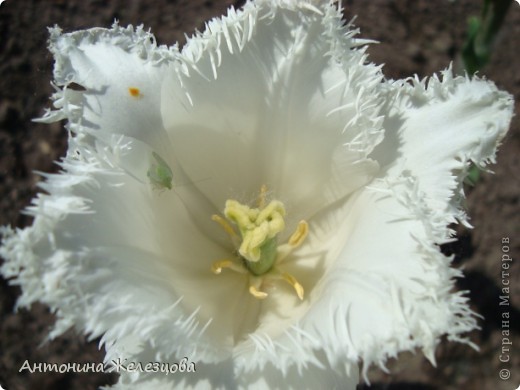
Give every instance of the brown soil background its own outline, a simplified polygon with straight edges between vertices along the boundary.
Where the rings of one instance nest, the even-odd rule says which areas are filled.
[[[149,26],[161,44],[185,43],[184,34],[203,29],[205,20],[223,14],[228,6],[242,4],[228,0],[180,0],[176,1],[112,0],[108,1],[50,0],[6,0],[0,7],[0,225],[27,226],[32,220],[20,213],[35,195],[40,178],[33,171],[57,172],[55,162],[65,153],[66,135],[61,124],[43,125],[31,122],[50,106],[52,57],[46,50],[47,26],[58,24],[66,31],[96,26],[109,27],[116,18],[122,24]],[[515,117],[510,132],[501,148],[493,174],[484,173],[476,188],[468,188],[467,206],[475,230],[459,229],[459,241],[443,250],[456,255],[455,265],[463,266],[467,277],[459,282],[459,289],[469,290],[474,310],[486,317],[480,323],[482,330],[471,334],[471,339],[481,348],[478,353],[466,346],[443,341],[437,350],[437,368],[433,368],[420,354],[401,354],[399,359],[389,363],[390,376],[377,369],[370,370],[371,389],[482,389],[513,390],[520,384],[520,356],[519,317],[520,291],[518,258],[520,251],[519,219],[520,169],[520,123]],[[388,78],[402,78],[415,74],[425,77],[448,66],[460,50],[465,36],[467,16],[479,14],[481,2],[476,0],[345,0],[346,20],[358,15],[356,25],[361,28],[362,36],[379,40],[380,44],[372,45],[369,51],[371,61],[385,64],[384,71]],[[72,331],[52,342],[39,347],[54,319],[45,306],[35,304],[30,310],[12,311],[19,291],[0,279],[0,384],[6,390],[91,389],[116,381],[116,376],[104,374],[67,373],[31,374],[26,371],[18,372],[24,361],[56,363],[75,362],[101,362],[103,353],[97,350],[97,340],[89,343]],[[520,99],[520,59],[518,55],[520,32],[520,6],[513,2],[497,43],[492,60],[482,73],[515,96],[517,113]],[[501,280],[501,240],[509,236],[511,253],[515,259],[509,280],[512,286],[510,307],[499,307]],[[509,363],[499,362],[501,343],[501,311],[509,310],[513,345]],[[511,368],[513,377],[505,381],[498,377],[501,368]]]

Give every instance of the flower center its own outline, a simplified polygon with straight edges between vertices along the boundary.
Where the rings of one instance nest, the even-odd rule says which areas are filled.
[[[300,221],[297,228],[286,244],[278,245],[277,236],[285,229],[285,208],[282,202],[273,200],[267,204],[266,199],[267,187],[263,185],[258,198],[258,207],[254,208],[243,204],[235,200],[227,200],[225,205],[224,214],[225,218],[213,214],[212,219],[220,225],[229,236],[236,249],[234,258],[219,260],[213,263],[212,270],[215,274],[220,274],[224,268],[247,275],[249,279],[249,292],[258,299],[265,299],[269,295],[260,289],[266,280],[283,280],[291,285],[299,298],[303,301],[304,289],[292,275],[283,271],[280,265],[291,252],[302,244],[308,234],[308,225],[306,221]],[[238,234],[231,224],[235,225],[238,230]]]

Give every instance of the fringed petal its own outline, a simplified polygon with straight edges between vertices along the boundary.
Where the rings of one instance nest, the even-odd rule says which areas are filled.
[[[154,36],[139,27],[135,29],[131,26],[123,28],[114,23],[112,29],[97,28],[65,34],[57,26],[49,30],[51,34],[49,48],[55,57],[54,76],[57,92],[53,95],[54,105],[58,110],[47,112],[40,121],[51,122],[65,118],[69,120],[68,127],[74,134],[81,134],[84,140],[93,137],[107,142],[111,134],[125,135],[141,140],[160,153],[164,152],[162,147],[167,139],[163,126],[160,113],[160,92],[162,81],[170,68],[166,64],[176,63],[178,55],[177,48],[157,47]],[[179,83],[176,88],[180,89]]]
[[[251,196],[258,191],[259,181],[277,190],[276,196],[291,203],[295,214],[309,217],[323,207],[349,194],[372,179],[378,170],[378,164],[366,157],[382,138],[382,118],[379,113],[381,95],[377,91],[382,79],[380,68],[366,63],[365,49],[355,37],[357,31],[343,25],[340,12],[331,5],[314,6],[309,2],[282,2],[259,1],[247,3],[242,12],[231,11],[225,18],[209,21],[205,32],[190,38],[182,51],[184,73],[190,76],[182,80],[186,93],[183,105],[177,105],[177,77],[173,72],[163,86],[162,114],[181,166],[192,177],[208,177],[196,185],[217,208],[221,208],[232,192]],[[204,156],[190,152],[195,148]],[[228,184],[215,186],[215,182]]]
[[[430,208],[443,210],[465,223],[465,216],[458,209],[463,198],[462,183],[471,162],[483,170],[487,163],[494,163],[496,150],[508,130],[513,111],[513,103],[512,96],[506,92],[498,90],[493,83],[475,77],[471,79],[460,76],[454,77],[451,69],[447,69],[440,80],[435,74],[432,78],[423,80],[413,79],[398,81],[389,84],[390,92],[385,120],[385,142],[378,147],[372,156],[385,167],[384,174],[387,178],[398,178],[404,173],[418,177],[418,189],[424,196]]]

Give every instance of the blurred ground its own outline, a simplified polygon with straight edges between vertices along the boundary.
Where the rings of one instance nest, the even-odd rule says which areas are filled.
[[[32,123],[31,119],[40,116],[49,103],[52,57],[46,50],[47,26],[58,24],[66,31],[96,26],[109,27],[116,18],[122,25],[142,23],[155,34],[160,44],[184,43],[184,34],[203,28],[205,20],[223,13],[227,7],[235,3],[231,0],[181,0],[175,1],[113,0],[107,1],[51,0],[47,1],[7,0],[0,7],[0,225],[25,226],[31,222],[29,217],[19,214],[34,196],[39,178],[32,171],[54,172],[58,169],[53,162],[63,155],[66,147],[66,134],[60,124],[46,125]],[[520,384],[520,367],[519,306],[520,292],[518,256],[520,252],[519,218],[520,170],[520,122],[515,117],[512,128],[499,153],[498,164],[492,167],[496,174],[484,174],[476,188],[469,188],[467,204],[474,230],[459,229],[459,241],[442,250],[456,255],[456,265],[464,267],[467,277],[458,284],[461,289],[470,291],[473,309],[485,317],[481,322],[482,331],[470,335],[481,351],[477,352],[464,345],[442,342],[437,351],[437,369],[420,355],[405,354],[389,364],[391,375],[384,374],[378,369],[372,369],[369,376],[373,389],[484,389],[513,390]],[[357,14],[356,25],[361,28],[363,36],[381,41],[369,49],[372,62],[385,63],[384,72],[389,78],[401,78],[415,74],[424,77],[442,69],[455,60],[464,39],[467,15],[478,14],[480,2],[475,0],[439,1],[415,0],[348,0],[343,2],[348,20]],[[101,362],[103,354],[97,350],[97,341],[88,343],[72,332],[39,348],[54,318],[45,307],[36,305],[29,311],[12,312],[18,292],[2,279],[0,283],[0,383],[6,390],[91,389],[114,382],[117,378],[104,374],[31,374],[18,372],[26,358],[33,362]],[[517,53],[520,37],[520,6],[513,3],[495,50],[492,62],[482,73],[515,96],[517,113],[520,99],[520,59]],[[511,274],[511,326],[513,349],[508,363],[499,362],[501,343],[501,312],[504,307],[499,306],[502,240],[509,236],[510,253],[515,260]],[[512,367],[512,378],[506,381],[499,379],[499,370]]]

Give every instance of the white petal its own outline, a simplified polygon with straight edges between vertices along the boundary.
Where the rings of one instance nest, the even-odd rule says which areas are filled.
[[[438,338],[445,334],[452,340],[466,341],[461,335],[477,327],[474,316],[467,306],[467,300],[459,293],[452,293],[453,279],[462,275],[459,271],[449,268],[450,260],[440,253],[438,245],[450,241],[452,231],[446,226],[458,219],[464,221],[464,213],[459,209],[462,196],[461,185],[470,160],[481,166],[494,159],[495,149],[507,131],[512,113],[512,98],[506,93],[498,91],[492,83],[460,77],[452,80],[451,71],[446,71],[442,82],[435,78],[431,80],[427,90],[420,82],[412,87],[399,83],[393,84],[395,98],[387,101],[388,112],[385,118],[385,139],[371,155],[383,166],[382,178],[350,199],[332,220],[327,215],[319,225],[325,228],[311,239],[323,242],[328,251],[326,258],[339,258],[324,274],[320,285],[315,286],[322,303],[316,302],[300,324],[303,330],[312,334],[314,330],[327,338],[322,341],[332,362],[342,349],[351,359],[362,358],[366,365],[374,362],[384,367],[384,360],[400,351],[422,348],[428,358],[434,360],[434,351]],[[324,327],[323,320],[328,300],[341,302],[325,331],[320,333],[316,330]],[[328,335],[345,334],[343,338]]]
[[[297,2],[283,2],[278,7],[267,1],[246,4],[244,12],[233,13],[222,19],[210,22],[205,33],[190,39],[182,52],[189,78],[182,79],[187,95],[183,104],[179,104],[176,89],[177,77],[173,71],[163,87],[162,114],[181,166],[192,177],[209,178],[197,185],[218,209],[234,194],[250,200],[257,193],[261,183],[277,190],[275,197],[288,201],[301,217],[308,217],[369,181],[377,173],[378,165],[365,157],[381,139],[382,133],[377,89],[381,80],[379,69],[371,65],[362,65],[365,61],[364,50],[351,49],[358,44],[353,37],[354,32],[341,28],[341,17],[332,6],[323,7],[320,14]]]
[[[115,24],[110,30],[98,28],[66,34],[62,34],[59,28],[51,29],[50,48],[56,60],[54,74],[56,86],[64,88],[54,95],[55,105],[70,120],[69,127],[73,132],[94,134],[98,138],[103,138],[112,133],[127,135],[138,139],[148,144],[158,152],[163,152],[161,146],[167,141],[160,115],[160,89],[167,67],[165,62],[173,62],[178,55],[175,49],[157,48],[154,37],[140,27],[135,30],[131,27],[122,28]],[[51,121],[62,119],[55,112],[49,112],[42,120]],[[80,86],[72,87],[72,82]]]
[[[496,150],[508,129],[513,109],[512,96],[505,92],[499,91],[493,83],[475,78],[470,79],[460,76],[453,78],[451,68],[443,72],[442,81],[435,76],[429,80],[420,82],[415,79],[396,82],[391,86],[396,101],[389,105],[388,114],[385,118],[385,142],[379,145],[374,155],[386,169],[386,177],[395,178],[406,172],[419,178],[418,185],[419,191],[423,193],[430,207],[445,209],[448,203],[452,202],[450,213],[454,213],[458,203],[453,200],[453,192],[463,179],[470,161],[481,167],[490,162],[494,162]],[[387,154],[389,149],[393,155]]]
[[[449,267],[450,259],[441,254],[436,244],[448,241],[447,220],[431,211],[416,191],[415,180],[411,177],[389,187],[381,182],[377,190],[366,189],[349,200],[336,214],[337,221],[328,218],[329,226],[335,226],[334,233],[313,239],[322,241],[327,251],[323,258],[339,258],[325,272],[310,298],[314,301],[308,313],[299,323],[302,331],[315,335],[332,363],[343,355],[354,362],[362,358],[366,368],[373,362],[383,367],[386,359],[406,350],[422,349],[427,357],[433,360],[434,349],[440,337],[447,334],[449,339],[463,341],[463,334],[477,327],[474,315],[467,306],[467,298],[451,291],[454,284],[454,278],[460,276],[460,272]]]

